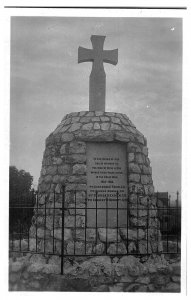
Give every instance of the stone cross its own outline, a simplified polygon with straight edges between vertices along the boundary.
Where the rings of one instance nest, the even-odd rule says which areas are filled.
[[[87,62],[93,62],[92,69],[90,76],[89,87],[89,111],[105,111],[105,99],[106,81],[106,77],[104,69],[103,62],[112,64],[116,65],[118,61],[118,49],[112,50],[103,50],[103,46],[105,38],[105,36],[93,35],[92,34],[91,39],[93,49],[89,49],[81,47],[78,48],[78,63]]]

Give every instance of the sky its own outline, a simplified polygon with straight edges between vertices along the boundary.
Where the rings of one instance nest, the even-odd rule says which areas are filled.
[[[139,131],[143,133],[147,140],[155,190],[162,192],[168,191],[174,197],[176,191],[181,189],[181,146],[182,102],[182,22],[180,18],[128,18],[46,17],[11,17],[11,62],[10,107],[10,164],[31,173],[34,178],[34,184],[37,184],[40,173],[46,137],[54,130],[67,113],[88,110],[89,104],[89,76],[91,71],[92,63],[84,63],[78,64],[78,46],[93,48],[90,40],[91,34],[106,35],[104,50],[118,49],[118,64],[114,66],[109,64],[104,64],[106,75],[106,111],[125,113],[131,120]]]

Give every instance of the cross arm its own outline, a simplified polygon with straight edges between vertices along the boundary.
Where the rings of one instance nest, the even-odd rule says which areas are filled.
[[[79,47],[78,50],[78,63],[86,62],[91,61],[93,61],[94,58],[92,54],[92,50],[90,49],[85,48],[81,47]]]
[[[118,63],[118,49],[113,49],[115,50],[104,50],[103,55],[103,60],[105,63],[109,63],[115,65]]]

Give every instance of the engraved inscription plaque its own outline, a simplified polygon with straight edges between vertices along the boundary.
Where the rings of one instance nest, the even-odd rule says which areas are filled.
[[[111,228],[119,226],[123,227],[127,225],[127,154],[126,145],[115,143],[87,143],[87,193],[88,197],[87,206],[88,207],[87,214],[87,227],[93,227],[97,225],[97,227],[109,227]],[[118,209],[118,216],[117,213],[117,207]],[[97,213],[96,210],[96,205],[97,207]]]

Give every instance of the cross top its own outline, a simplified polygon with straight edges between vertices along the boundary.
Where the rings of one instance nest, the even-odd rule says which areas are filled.
[[[92,69],[90,76],[89,89],[89,111],[105,111],[105,99],[106,81],[106,77],[104,69],[103,62],[112,64],[116,65],[118,61],[118,49],[112,50],[103,50],[103,46],[105,38],[105,36],[93,35],[92,34],[91,39],[93,49],[88,49],[81,47],[78,48],[78,63],[87,62],[93,62]]]

